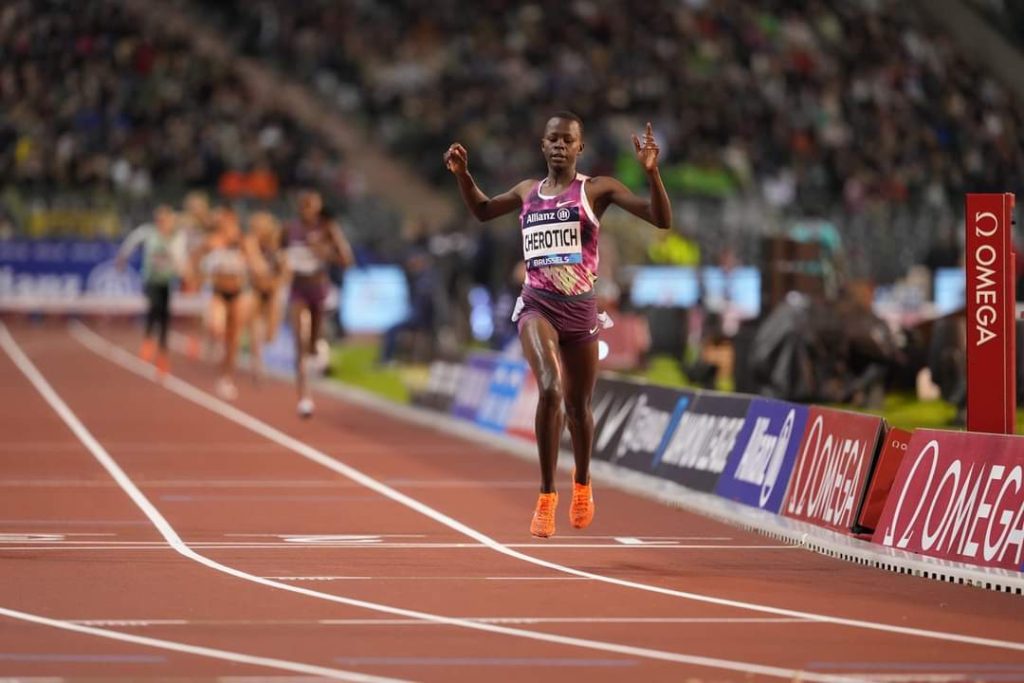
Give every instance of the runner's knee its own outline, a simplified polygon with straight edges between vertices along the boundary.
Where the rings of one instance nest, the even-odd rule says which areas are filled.
[[[538,388],[539,396],[539,403],[548,406],[554,405],[561,409],[563,402],[563,391],[556,377],[549,380],[540,379]]]

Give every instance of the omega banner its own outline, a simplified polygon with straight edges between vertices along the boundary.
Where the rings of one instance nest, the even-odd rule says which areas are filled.
[[[900,467],[873,538],[874,542],[889,547],[944,559],[1012,570],[1019,569],[1024,559],[1024,439],[1012,436],[919,429],[915,431]]]
[[[847,533],[851,531],[861,504],[867,481],[885,427],[881,417],[811,406],[808,411],[805,430],[782,510],[784,515],[838,531]]]
[[[1005,194],[967,194],[966,199],[966,315],[967,339],[967,430],[1006,434],[1015,433],[1015,310],[1014,265],[1012,246],[1012,216],[1015,195]]]

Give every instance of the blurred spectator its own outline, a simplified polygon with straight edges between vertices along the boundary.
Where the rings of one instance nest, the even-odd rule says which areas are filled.
[[[650,263],[657,265],[666,265],[696,267],[700,264],[701,254],[699,245],[694,241],[686,237],[676,230],[659,231],[648,247],[648,256]]]
[[[188,43],[152,33],[113,0],[14,0],[0,5],[0,185],[47,192],[64,189],[109,192],[145,200],[156,191],[198,186],[219,187],[227,197],[275,198],[280,184],[294,185],[296,172],[309,166],[311,156],[323,156],[323,147],[285,117],[260,107],[229,67],[195,55]],[[249,169],[237,177],[235,169]]]
[[[955,228],[947,222],[938,228],[932,242],[929,246],[922,264],[927,267],[932,274],[940,268],[953,268],[961,265],[961,249]]]
[[[1024,0],[968,0],[995,29],[1001,31],[1009,39],[1019,44],[1024,40]]]
[[[407,245],[402,260],[408,283],[410,295],[410,314],[408,318],[387,330],[383,338],[380,363],[389,363],[394,360],[402,337],[411,342],[411,346],[420,346],[414,336],[426,340],[430,346],[434,331],[435,315],[434,299],[438,281],[433,255],[429,252],[430,234],[426,223],[422,221],[414,221],[406,224],[403,235]]]
[[[556,5],[498,0],[479,2],[400,0],[388,3],[335,3],[322,0],[293,0],[287,3],[201,0],[245,52],[269,59],[314,84],[343,110],[363,114],[379,138],[429,177],[439,178],[444,171],[435,156],[454,137],[474,148],[474,172],[484,187],[497,192],[537,168],[534,150],[537,122],[558,102],[567,103],[587,121],[588,145],[602,151],[592,158],[610,158],[616,148],[628,159],[628,130],[654,118],[665,157],[664,180],[677,191],[716,198],[756,191],[776,207],[842,202],[853,212],[874,203],[956,202],[961,192],[1021,190],[1024,165],[1024,121],[1021,110],[998,83],[963,57],[948,38],[929,29],[912,4],[896,0],[833,2],[813,0],[798,7],[782,0],[685,2],[601,3],[586,0]]]

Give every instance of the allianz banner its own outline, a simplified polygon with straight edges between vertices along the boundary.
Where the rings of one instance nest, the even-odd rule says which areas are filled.
[[[595,423],[594,457],[650,474],[653,470],[652,462],[676,410],[680,403],[687,404],[693,399],[694,393],[656,386],[599,378],[593,410]]]
[[[807,407],[769,399],[756,398],[751,401],[747,416],[714,492],[721,497],[775,513],[779,512],[794,465],[804,431],[808,413]]]
[[[117,242],[102,240],[39,240],[17,239],[13,240],[0,240],[0,299],[71,299],[85,295],[108,297],[123,297],[138,296],[142,291],[141,280],[133,266],[119,271],[114,264],[119,246]],[[138,264],[139,258],[137,253],[133,264]]]
[[[809,407],[807,424],[782,510],[784,515],[843,532],[851,531],[864,494],[867,478],[883,435],[883,421],[881,417],[816,407]]]
[[[873,538],[874,542],[885,546],[954,561],[1020,571],[1024,555],[1024,440],[1016,436],[920,429],[915,431],[903,459]]]
[[[680,400],[655,458],[655,464],[658,475],[697,490],[710,492],[714,490],[732,452],[745,422],[751,398],[743,396],[703,392],[685,404]]]

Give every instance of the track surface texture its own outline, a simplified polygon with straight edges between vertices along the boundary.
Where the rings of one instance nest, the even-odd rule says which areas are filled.
[[[536,467],[499,451],[320,394],[314,419],[297,418],[293,388],[282,382],[239,377],[240,397],[229,405],[213,396],[214,366],[176,356],[173,379],[159,384],[133,355],[139,336],[134,327],[20,323],[0,328],[0,677],[78,679],[523,681],[735,681],[739,680],[1024,681],[1024,624],[1019,597],[890,573],[833,560],[596,483],[597,516],[591,528],[577,532],[568,523],[569,476],[562,474],[557,536],[539,541],[527,533],[538,482]]]

